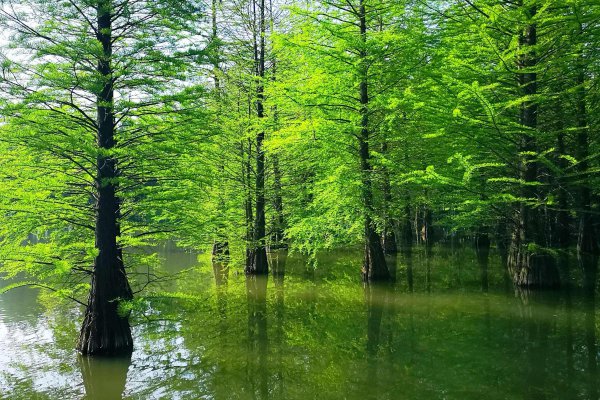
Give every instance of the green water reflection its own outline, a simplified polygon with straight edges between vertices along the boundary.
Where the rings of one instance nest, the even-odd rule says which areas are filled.
[[[471,399],[598,399],[598,324],[596,300],[596,260],[569,260],[574,287],[560,292],[514,292],[498,257],[482,258],[470,250],[438,249],[428,259],[421,249],[388,260],[393,267],[395,283],[383,286],[364,286],[359,280],[360,252],[351,251],[328,254],[319,259],[317,268],[307,267],[304,259],[281,252],[271,254],[271,275],[264,278],[247,278],[230,265],[196,262],[196,256],[175,249],[163,250],[166,271],[189,271],[163,285],[163,290],[194,295],[198,298],[148,298],[134,319],[136,348],[131,358],[119,359],[81,358],[73,352],[81,310],[67,305],[49,305],[36,291],[25,289],[0,297],[0,345],[4,350],[0,358],[0,398],[125,399]]]

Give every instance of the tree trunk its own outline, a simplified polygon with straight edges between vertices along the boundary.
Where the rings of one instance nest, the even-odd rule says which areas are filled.
[[[101,0],[98,4],[98,40],[102,45],[103,53],[98,62],[97,71],[103,77],[104,86],[97,99],[97,145],[102,151],[97,160],[96,190],[97,194],[95,220],[95,246],[98,252],[94,262],[90,294],[77,348],[81,353],[89,355],[130,353],[134,347],[127,315],[120,315],[118,308],[119,301],[133,298],[124,267],[122,253],[117,241],[120,234],[120,201],[117,195],[117,159],[105,153],[114,147],[115,120],[113,106],[113,73],[110,61],[112,54],[111,27],[112,7],[112,0]]]
[[[559,285],[559,274],[553,257],[541,249],[543,234],[541,230],[540,221],[541,216],[539,210],[523,201],[520,205],[515,217],[508,258],[508,266],[515,284],[519,286],[532,287],[555,287]],[[528,184],[522,186],[520,196],[525,199],[536,200],[538,194],[536,188],[532,184],[537,182],[538,168],[537,161],[530,159],[537,150],[536,136],[538,108],[535,97],[537,93],[537,75],[535,71],[537,60],[534,49],[537,43],[536,24],[529,22],[525,27],[519,38],[521,48],[523,53],[518,62],[518,69],[519,87],[523,96],[527,96],[521,107],[520,122],[524,129],[519,145],[519,151],[521,159],[519,178]],[[534,5],[527,10],[529,18],[534,18],[537,11]]]
[[[411,248],[413,243],[413,228],[411,216],[411,208],[410,195],[407,191],[405,198],[406,202],[404,208],[403,216],[400,227],[401,241],[401,249]]]
[[[392,205],[392,193],[389,172],[387,167],[383,166],[382,170],[383,184],[384,210],[384,230],[382,238],[384,253],[388,255],[396,254],[398,250],[396,241],[396,237],[394,227],[394,220],[392,219],[390,210]],[[387,143],[385,140],[382,146],[382,154],[387,154],[388,150]]]
[[[271,247],[275,249],[288,248],[284,240],[284,232],[285,222],[283,212],[283,202],[281,193],[282,189],[281,183],[282,175],[278,158],[275,154],[273,157],[273,171],[274,183],[273,187],[274,193],[273,209],[274,208],[273,229],[271,237]]]
[[[362,188],[362,197],[364,213],[364,224],[365,248],[364,261],[362,271],[363,279],[368,281],[383,280],[390,280],[390,275],[385,260],[383,248],[381,244],[380,238],[376,231],[372,218],[373,210],[372,175],[372,166],[370,162],[369,141],[370,140],[369,121],[368,71],[367,58],[366,50],[365,50],[367,38],[366,12],[364,0],[361,0],[358,12],[360,27],[360,31],[363,47],[360,52],[361,73],[360,92],[360,96],[361,132],[358,138],[359,142],[359,151],[361,166]]]
[[[567,183],[564,176],[565,171],[568,167],[568,163],[562,156],[566,155],[564,127],[562,121],[563,119],[560,111],[557,115],[558,124],[557,125],[557,164],[560,169],[561,173],[559,180],[559,185],[557,197],[557,201],[559,209],[556,216],[555,231],[555,242],[558,247],[564,249],[568,248],[570,244],[570,235],[569,231],[570,223],[570,218],[568,210],[568,196]],[[562,109],[561,105],[557,103],[557,108]]]
[[[220,116],[222,112],[221,106],[222,102],[220,76],[220,47],[219,42],[217,16],[218,0],[212,0],[211,5],[211,42],[215,44],[213,52],[210,59],[212,64],[213,70],[212,72],[217,105],[217,126],[221,126]],[[213,245],[212,252],[213,260],[220,261],[229,259],[229,244],[227,239],[226,228],[223,224],[219,224],[216,240]],[[219,190],[219,212],[224,214],[226,209],[222,186]],[[224,177],[225,173],[225,167],[222,163],[219,167],[220,172]]]
[[[478,232],[475,236],[475,249],[478,263],[480,271],[481,283],[481,287],[483,292],[488,292],[489,284],[488,274],[489,256],[491,242],[488,234],[483,232]]]
[[[268,263],[265,239],[266,231],[265,208],[265,156],[263,146],[265,133],[262,127],[256,137],[256,170],[255,203],[255,218],[254,223],[252,247],[246,269],[246,274],[268,274]],[[264,0],[259,0],[259,24],[260,36],[257,44],[255,39],[255,59],[257,67],[256,76],[258,81],[256,107],[259,120],[264,118],[264,90],[265,62],[265,34],[266,30],[265,21],[265,4]]]
[[[244,143],[241,143],[241,153],[243,162],[242,169],[242,175],[244,182],[245,194],[244,205],[246,228],[246,233],[245,237],[246,243],[246,269],[252,268],[253,260],[252,244],[254,235],[253,230],[254,219],[253,216],[252,197],[251,178],[251,169],[252,145],[251,140],[248,138],[248,150],[246,155]]]
[[[577,149],[576,153],[578,161],[578,166],[577,171],[579,176],[578,183],[578,221],[577,248],[579,253],[598,254],[598,247],[596,235],[594,230],[591,212],[592,201],[591,196],[591,185],[589,177],[589,134],[587,118],[585,79],[585,67],[582,59],[583,55],[579,53],[577,63],[577,89],[576,93],[577,111]]]

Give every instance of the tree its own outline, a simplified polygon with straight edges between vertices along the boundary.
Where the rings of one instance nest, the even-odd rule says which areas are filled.
[[[74,298],[88,287],[81,277],[73,277],[78,272],[91,277],[91,285],[77,350],[85,354],[110,354],[131,352],[133,345],[127,314],[120,305],[134,296],[126,274],[123,252],[125,246],[142,243],[139,238],[169,230],[157,223],[166,216],[156,216],[160,196],[153,198],[151,188],[174,179],[167,175],[173,145],[181,149],[183,132],[177,125],[194,119],[184,107],[195,94],[193,89],[170,89],[175,81],[184,82],[186,59],[195,50],[183,47],[179,39],[194,34],[195,27],[187,21],[198,9],[193,3],[100,0],[88,1],[50,2],[32,1],[5,1],[0,12],[1,21],[14,36],[11,45],[3,54],[0,87],[5,96],[1,112],[9,121],[2,129],[2,141],[9,156],[3,159],[3,181],[11,183],[3,188],[3,252],[4,269],[14,274],[23,270],[36,279],[48,280],[60,292]],[[24,186],[24,190],[10,194],[14,185]],[[63,290],[56,286],[66,281],[70,282]],[[147,201],[144,210],[138,207],[143,200]],[[167,183],[162,189],[173,189]],[[27,190],[36,193],[32,199]]]
[[[281,73],[277,88],[280,94],[278,100],[284,126],[274,140],[274,145],[282,141],[290,152],[290,144],[298,147],[294,150],[297,160],[311,159],[307,169],[317,176],[313,184],[300,181],[299,185],[311,186],[314,194],[310,207],[314,209],[313,223],[307,217],[290,219],[288,232],[296,243],[304,242],[303,235],[307,234],[313,248],[347,240],[355,234],[358,222],[362,225],[362,240],[365,246],[363,274],[365,280],[389,280],[382,242],[382,236],[395,241],[395,235],[391,235],[393,217],[389,212],[394,201],[388,168],[392,163],[391,146],[401,142],[398,131],[386,128],[393,114],[402,110],[394,109],[398,93],[406,90],[423,60],[420,44],[422,38],[418,18],[410,4],[381,1],[323,1],[295,10],[294,29],[280,37]],[[326,227],[330,229],[321,239],[314,238]],[[328,222],[324,225],[324,218],[337,218]],[[299,134],[304,141],[297,140]]]

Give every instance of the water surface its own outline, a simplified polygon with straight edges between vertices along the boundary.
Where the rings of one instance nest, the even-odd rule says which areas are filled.
[[[393,285],[365,286],[359,281],[361,254],[357,251],[334,252],[320,257],[316,268],[308,267],[302,258],[280,252],[271,254],[272,274],[265,278],[246,278],[237,268],[197,261],[197,255],[168,247],[161,249],[165,271],[181,273],[154,290],[156,295],[142,301],[133,319],[136,348],[131,357],[116,359],[78,357],[74,349],[83,310],[71,304],[60,304],[39,290],[21,288],[0,297],[0,399],[313,399],[598,399],[598,323],[595,291],[574,288],[559,292],[515,292],[498,258],[492,255],[489,265],[479,263],[472,250],[437,249],[431,259],[418,249],[412,257],[402,256],[388,260],[397,277]]]

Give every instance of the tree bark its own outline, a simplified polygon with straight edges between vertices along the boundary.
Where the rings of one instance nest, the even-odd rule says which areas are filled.
[[[98,63],[97,70],[103,81],[103,88],[97,98],[97,146],[101,150],[96,161],[97,172],[95,181],[97,198],[95,208],[95,246],[98,252],[94,262],[90,293],[77,348],[81,353],[91,355],[129,353],[134,349],[128,317],[119,313],[118,307],[120,300],[130,300],[133,296],[126,274],[123,262],[122,251],[118,244],[120,233],[120,200],[117,195],[118,179],[117,161],[113,156],[106,153],[115,146],[115,120],[113,106],[114,91],[113,86],[113,73],[111,64],[112,48],[111,30],[112,0],[100,0],[98,4],[97,25],[97,38],[102,46],[103,51]]]
[[[361,131],[358,137],[362,184],[362,197],[364,213],[365,252],[362,273],[363,279],[368,281],[383,280],[390,280],[390,275],[385,260],[383,248],[371,217],[373,213],[372,168],[370,161],[369,140],[370,140],[369,119],[368,71],[366,46],[367,38],[366,10],[364,0],[360,0],[358,13],[362,46],[360,53],[361,73],[359,90],[360,96]]]

